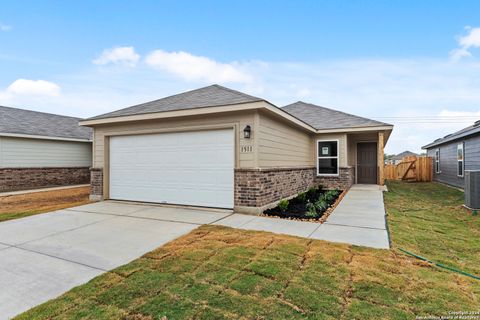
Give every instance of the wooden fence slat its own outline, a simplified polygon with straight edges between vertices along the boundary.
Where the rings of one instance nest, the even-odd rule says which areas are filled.
[[[390,164],[385,165],[384,170],[384,179],[397,180],[401,180],[423,182],[427,182],[432,181],[432,157],[423,157],[409,156],[404,158],[403,158],[401,162],[396,165]]]

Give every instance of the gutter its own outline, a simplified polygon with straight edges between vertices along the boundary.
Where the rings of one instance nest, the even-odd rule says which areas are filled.
[[[76,142],[80,142],[91,143],[92,141],[93,140],[89,139],[69,138],[65,137],[48,136],[38,135],[21,134],[11,133],[4,133],[0,132],[0,137],[4,137],[23,138],[31,139],[48,140],[65,141]]]

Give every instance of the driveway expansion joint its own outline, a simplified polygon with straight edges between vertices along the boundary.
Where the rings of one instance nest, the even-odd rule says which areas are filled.
[[[41,255],[50,257],[51,258],[57,259],[71,263],[79,265],[86,267],[104,272],[110,271],[105,269],[104,269],[86,264],[72,260],[71,260],[53,255],[49,254],[43,252],[30,249],[15,245],[10,247],[10,248],[14,248]]]

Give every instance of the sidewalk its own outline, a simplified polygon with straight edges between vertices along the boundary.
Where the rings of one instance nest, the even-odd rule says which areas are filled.
[[[386,228],[385,211],[381,186],[373,185],[354,185],[347,193],[340,203],[334,210],[324,224],[313,222],[299,221],[258,216],[245,215],[241,214],[233,214],[213,224],[243,229],[273,232],[274,233],[285,234],[303,237],[370,247],[384,249],[390,249],[388,234]]]
[[[33,193],[51,191],[69,189],[76,188],[87,187],[90,185],[88,184],[84,184],[80,185],[74,185],[64,186],[45,188],[37,189],[23,190],[8,192],[0,192],[0,197],[7,196],[19,195]]]

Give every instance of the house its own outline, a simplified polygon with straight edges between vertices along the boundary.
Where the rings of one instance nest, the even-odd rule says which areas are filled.
[[[473,125],[460,130],[454,133],[446,135],[442,138],[437,139],[431,143],[421,147],[427,150],[427,155],[433,158],[433,180],[461,188],[464,188],[464,170],[480,170],[480,121],[476,121]]]
[[[91,139],[92,129],[79,126],[77,118],[0,106],[0,192],[58,186],[89,183],[90,177],[89,168],[91,164],[92,144]]]
[[[415,153],[407,150],[396,155],[394,155],[388,158],[388,161],[393,164],[395,165],[401,162],[403,158],[411,156],[417,156],[419,155]]]
[[[92,127],[94,131],[94,142],[93,167],[91,172],[92,190],[91,199],[111,199],[224,208],[232,208],[238,212],[259,213],[282,198],[290,197],[317,184],[332,188],[348,189],[354,183],[382,184],[383,150],[392,130],[391,125],[303,102],[299,102],[280,108],[265,100],[217,85],[206,87],[134,106],[83,120],[79,124]]]

